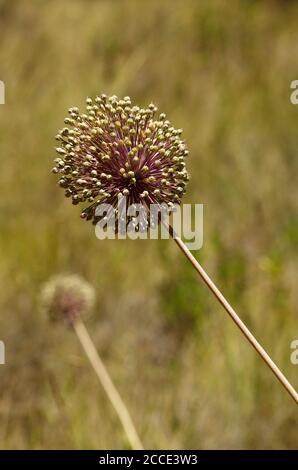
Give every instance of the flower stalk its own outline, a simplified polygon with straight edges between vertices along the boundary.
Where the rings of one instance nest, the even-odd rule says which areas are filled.
[[[297,404],[298,404],[298,394],[294,388],[287,379],[265,350],[250,331],[214,283],[200,264],[186,246],[182,239],[177,236],[171,226],[168,226],[169,233],[179,248],[190,262],[201,278],[216,298],[221,304],[237,326],[259,355],[268,366],[282,385]]]
[[[76,320],[72,325],[75,332],[87,357],[89,360],[99,380],[120,420],[130,445],[133,450],[143,450],[144,448],[132,420],[128,410],[110,377],[110,376],[95,347],[85,326],[82,321]]]

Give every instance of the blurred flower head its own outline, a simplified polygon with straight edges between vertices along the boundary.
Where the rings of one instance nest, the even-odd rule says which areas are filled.
[[[88,204],[81,214],[82,218],[96,222],[95,208],[101,203],[107,203],[116,208],[118,197],[125,196],[128,204],[141,204],[147,207],[151,204],[179,204],[186,189],[188,174],[185,167],[185,157],[189,154],[185,144],[180,138],[182,130],[174,128],[163,113],[156,117],[157,107],[152,103],[145,109],[132,105],[129,97],[119,99],[115,96],[100,95],[93,100],[87,97],[86,113],[81,114],[78,108],[69,108],[69,116],[65,120],[66,126],[55,137],[61,144],[56,150],[59,156],[55,161],[53,172],[60,175],[59,184],[65,191],[65,195],[72,199],[73,204],[84,203]]]
[[[59,321],[61,320],[71,324],[76,320],[86,315],[94,305],[95,297],[95,291],[91,285],[78,275],[59,275],[52,278],[43,285],[41,292],[41,305],[42,309],[52,320]]]

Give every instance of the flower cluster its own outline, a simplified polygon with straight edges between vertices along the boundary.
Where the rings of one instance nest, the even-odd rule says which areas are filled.
[[[188,174],[185,167],[185,157],[189,154],[185,144],[180,138],[182,129],[174,129],[163,113],[156,117],[157,107],[151,104],[145,109],[132,105],[129,96],[119,100],[116,96],[101,95],[94,99],[86,98],[86,112],[82,114],[74,107],[69,109],[69,116],[65,120],[66,126],[55,137],[61,144],[56,150],[59,156],[55,161],[53,172],[60,175],[59,184],[64,189],[66,197],[71,197],[73,204],[84,203],[88,204],[81,214],[81,218],[97,222],[95,211],[98,204],[105,203],[115,207],[120,196],[125,196],[128,204],[141,204],[145,207],[155,204],[179,204],[186,189]]]
[[[41,308],[51,319],[56,321],[63,320],[70,324],[86,315],[93,306],[95,299],[95,292],[92,286],[79,276],[74,274],[72,275],[59,275],[52,278],[47,282],[44,285],[41,291]]]

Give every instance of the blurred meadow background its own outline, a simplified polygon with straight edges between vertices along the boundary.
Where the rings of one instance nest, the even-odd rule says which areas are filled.
[[[290,103],[290,82],[298,78],[298,3],[293,1],[197,0],[41,1],[0,0],[0,79],[6,83],[6,104],[0,107],[1,198],[0,203],[0,338],[6,345],[6,365],[0,366],[0,449],[109,449],[127,447],[120,424],[96,379],[73,332],[62,325],[53,325],[38,312],[39,287],[53,274],[75,273],[85,277],[96,288],[97,304],[86,323],[93,340],[130,411],[146,448],[248,448],[298,448],[297,407],[201,282],[172,241],[97,241],[93,226],[80,220],[80,208],[71,206],[50,172],[55,154],[55,136],[70,106],[83,106],[87,97],[102,93],[129,96],[140,106],[154,101],[176,126],[183,128],[190,152],[188,168],[192,178],[184,202],[204,203],[204,246],[195,255],[296,388],[298,367],[290,363],[290,343],[298,337],[297,294],[298,191],[297,186],[298,108]]]

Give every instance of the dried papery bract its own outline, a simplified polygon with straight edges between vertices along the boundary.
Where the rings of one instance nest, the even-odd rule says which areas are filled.
[[[78,108],[69,109],[70,117],[64,121],[69,126],[61,130],[57,137],[61,144],[57,149],[59,156],[52,171],[61,175],[59,183],[65,190],[65,195],[72,198],[74,204],[88,201],[89,205],[82,211],[82,217],[96,223],[95,209],[102,201],[115,207],[119,195],[127,196],[129,204],[140,203],[147,207],[151,204],[166,204],[170,207],[176,203],[180,204],[182,196],[185,192],[188,176],[185,166],[185,158],[188,153],[185,143],[180,139],[181,130],[174,129],[163,113],[155,117],[157,109],[153,104],[145,109],[133,106],[129,97],[120,100],[115,96],[108,98],[104,94],[94,100],[87,98],[86,114],[80,114]],[[269,367],[297,404],[298,394],[234,310],[180,238],[176,236],[172,227],[167,225],[167,229],[181,250],[192,264],[210,290],[225,309],[246,338]],[[144,228],[148,228],[150,222],[148,217]]]
[[[45,283],[41,291],[41,307],[48,315],[52,320],[65,322],[72,326],[96,374],[119,418],[132,449],[144,449],[127,408],[124,403],[96,349],[82,320],[93,306],[95,299],[95,292],[92,286],[79,276],[75,275],[60,275],[54,277]]]

